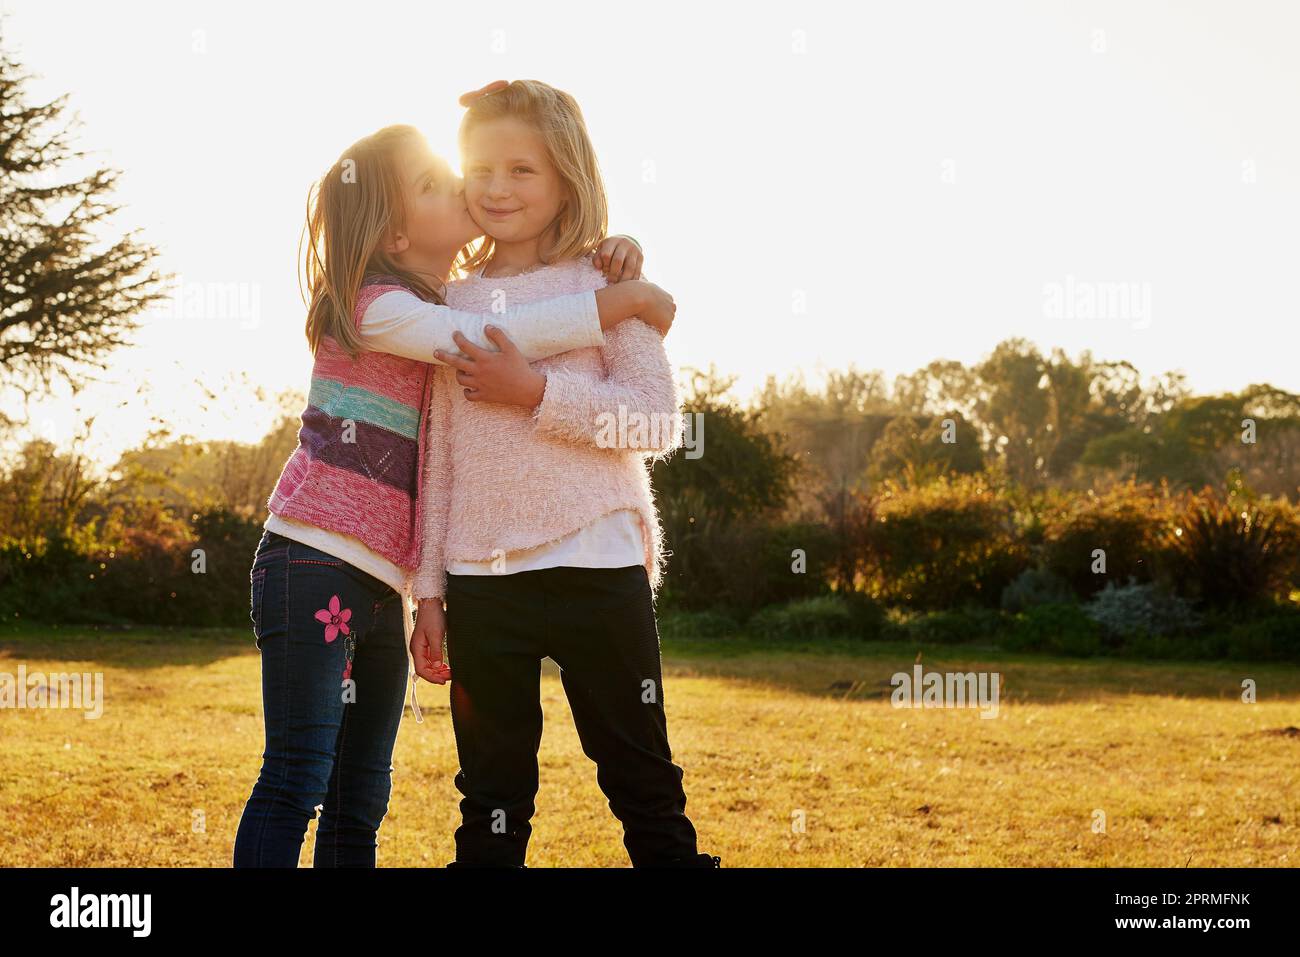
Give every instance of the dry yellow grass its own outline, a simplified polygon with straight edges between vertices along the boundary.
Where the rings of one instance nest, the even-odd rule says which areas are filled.
[[[890,706],[884,681],[912,664],[915,649],[899,645],[773,651],[750,644],[665,643],[668,726],[703,851],[720,855],[724,866],[1184,866],[1297,866],[1300,856],[1300,736],[1275,732],[1300,724],[1300,675],[1295,667],[1065,660],[1009,656],[992,649],[928,649],[925,669],[1001,671],[1009,684],[997,719],[970,710],[899,710]],[[103,671],[107,704],[100,720],[61,710],[0,710],[0,810],[6,823],[3,863],[8,866],[227,866],[238,819],[261,759],[259,659],[243,632],[101,632],[29,629],[0,635],[0,671]],[[577,740],[559,679],[551,666],[542,681],[546,727],[541,753],[542,781],[529,866],[627,866],[620,833]],[[418,726],[407,712],[396,748],[393,799],[380,838],[380,866],[440,866],[451,859],[458,795],[452,784],[456,763],[445,688],[420,685],[427,723]],[[1240,702],[1242,679],[1258,682],[1258,704]],[[863,683],[850,693],[830,687],[845,680]],[[1103,834],[1092,829],[1096,811],[1106,815]]]

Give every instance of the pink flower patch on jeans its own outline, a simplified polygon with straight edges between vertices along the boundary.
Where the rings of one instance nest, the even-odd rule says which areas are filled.
[[[324,638],[327,643],[334,641],[340,632],[345,635],[350,635],[350,629],[348,623],[352,614],[351,609],[340,609],[340,598],[335,594],[330,600],[327,609],[318,610],[314,615],[315,619],[326,624]]]

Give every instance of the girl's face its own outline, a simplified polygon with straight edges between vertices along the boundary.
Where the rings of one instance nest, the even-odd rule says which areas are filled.
[[[425,147],[411,147],[400,156],[399,169],[406,196],[405,225],[394,237],[389,251],[414,264],[425,262],[449,262],[464,245],[480,237],[482,233],[468,213],[462,180],[452,172],[448,164]]]
[[[542,236],[559,214],[567,197],[567,191],[539,134],[527,124],[512,116],[476,124],[467,135],[464,161],[465,177],[465,195],[471,215],[483,231],[500,243],[528,242]]]

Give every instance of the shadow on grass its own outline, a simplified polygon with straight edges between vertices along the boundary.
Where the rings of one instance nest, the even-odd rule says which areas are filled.
[[[1001,672],[1003,701],[1048,704],[1097,699],[1119,695],[1145,695],[1227,700],[1241,698],[1243,680],[1254,680],[1260,701],[1300,700],[1300,668],[1290,664],[1219,661],[1144,661],[1114,658],[1071,659],[1012,653],[988,644],[955,645],[829,640],[782,643],[742,638],[710,639],[670,639],[661,641],[667,677],[712,677],[816,697],[852,700],[887,700],[892,692],[891,677],[900,671],[911,674],[919,653],[924,672]],[[58,627],[29,625],[0,629],[0,670],[13,671],[20,662],[73,662],[137,670],[171,667],[201,667],[232,657],[257,655],[250,630],[237,628],[203,629]],[[559,669],[547,658],[543,671],[555,676]]]
[[[45,661],[88,662],[109,667],[136,669],[188,666],[205,666],[232,656],[257,655],[251,628],[200,628],[60,626],[24,625],[0,627],[0,662]]]

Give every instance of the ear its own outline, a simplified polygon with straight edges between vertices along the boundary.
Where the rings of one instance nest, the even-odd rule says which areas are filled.
[[[409,239],[404,233],[398,232],[390,235],[384,242],[383,251],[390,256],[398,255],[405,251],[410,245]]]

